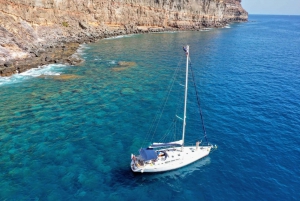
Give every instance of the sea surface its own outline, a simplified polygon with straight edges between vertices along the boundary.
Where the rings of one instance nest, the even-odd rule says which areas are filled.
[[[270,16],[250,15],[248,23],[239,23],[231,24],[225,28],[190,32],[171,32],[123,36],[101,40],[95,44],[82,45],[77,53],[86,60],[80,66],[48,65],[6,78],[0,78],[0,200],[179,200],[300,200],[300,16]],[[186,167],[174,171],[157,174],[133,174],[130,169],[130,153],[138,154],[138,150],[143,146],[161,138],[175,114],[172,107],[176,105],[172,98],[177,97],[172,95],[155,133],[148,132],[166,95],[175,69],[184,64],[185,55],[181,47],[186,44],[190,44],[190,56],[209,142],[218,146],[209,156]],[[186,142],[193,144],[203,136],[197,105],[193,100],[194,96],[190,86],[187,121]],[[124,66],[118,65],[120,61],[130,62]],[[182,87],[182,83],[178,82],[173,86]],[[180,110],[176,115],[183,116]]]

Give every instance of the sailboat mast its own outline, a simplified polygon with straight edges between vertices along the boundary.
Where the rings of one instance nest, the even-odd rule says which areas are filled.
[[[189,51],[189,47],[188,45],[184,48],[186,52],[186,74],[185,87],[185,91],[184,108],[183,124],[182,141],[182,145],[184,145],[185,132],[186,120],[186,112],[187,100],[188,84],[188,65]]]

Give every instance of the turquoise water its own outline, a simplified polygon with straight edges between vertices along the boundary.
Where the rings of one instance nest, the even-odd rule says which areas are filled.
[[[82,46],[79,53],[86,61],[79,66],[51,65],[7,78],[0,78],[0,187],[0,200],[172,200],[300,200],[300,176],[299,165],[300,145],[300,73],[300,16],[258,16],[252,15],[249,23],[233,24],[228,28],[197,32],[182,32],[135,35],[102,40],[97,43]],[[184,62],[182,46],[189,43],[191,50],[191,59],[201,100],[205,124],[210,143],[218,144],[218,149],[202,160],[176,171],[158,174],[147,174],[137,175],[132,173],[129,166],[131,153],[136,153],[141,146],[146,143],[151,122],[161,104],[175,68]],[[188,110],[187,141],[192,143],[202,135],[201,126],[197,120],[196,105],[191,101]],[[176,103],[171,101],[156,134],[161,135],[162,131],[174,114],[172,107]],[[128,68],[117,66],[120,61],[133,62]],[[189,92],[190,102],[194,93]]]

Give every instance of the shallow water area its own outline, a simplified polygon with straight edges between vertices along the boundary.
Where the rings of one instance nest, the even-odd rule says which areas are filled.
[[[0,134],[0,200],[137,200],[229,200],[300,200],[300,173],[298,167],[300,136],[300,93],[299,89],[300,43],[300,16],[250,16],[249,23],[230,24],[230,28],[212,29],[208,31],[155,33],[125,36],[102,40],[94,44],[82,45],[78,53],[86,60],[78,66],[50,65],[5,78],[0,78]],[[184,53],[181,47],[186,44],[190,45],[190,56],[201,101],[207,133],[210,142],[218,145],[218,149],[205,158],[189,166],[170,172],[155,174],[133,174],[130,169],[130,155],[137,152],[145,142],[151,123],[157,112],[166,93],[175,68],[179,65],[184,65]],[[193,92],[189,91],[186,141],[193,144],[203,136]],[[175,115],[173,107],[176,103],[171,99],[153,140],[159,140],[165,133],[165,128]],[[178,88],[182,88],[182,82],[177,82]],[[126,67],[119,64],[126,61]]]

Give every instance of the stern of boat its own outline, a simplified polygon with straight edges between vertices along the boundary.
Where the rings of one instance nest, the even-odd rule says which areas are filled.
[[[138,157],[136,157],[133,155],[132,154],[130,166],[132,171],[135,172],[139,172],[143,173],[143,168],[141,167],[143,167],[140,163],[139,165]]]

